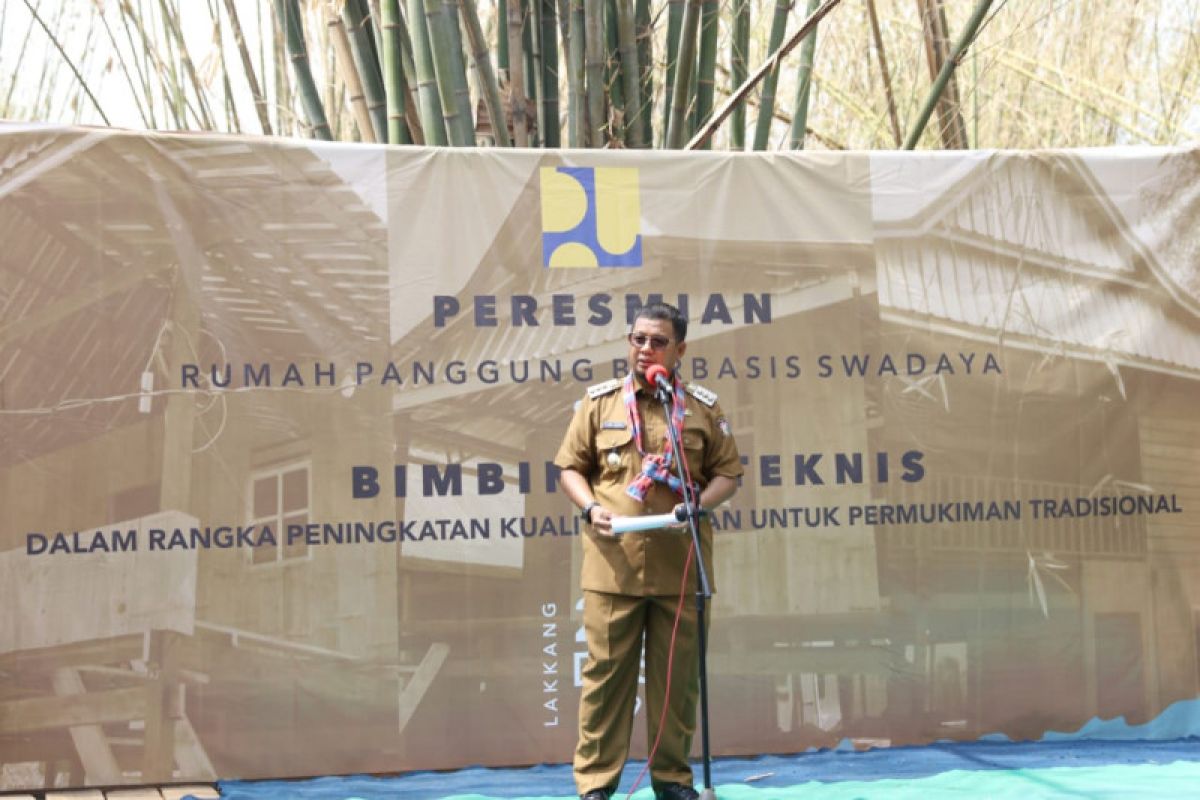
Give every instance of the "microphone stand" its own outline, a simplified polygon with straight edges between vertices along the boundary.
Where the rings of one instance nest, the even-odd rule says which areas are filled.
[[[655,395],[664,408],[667,427],[675,457],[676,469],[683,491],[685,510],[696,559],[698,583],[696,594],[698,637],[698,655],[701,716],[702,763],[704,791],[700,793],[700,800],[717,800],[712,784],[711,771],[706,653],[707,649],[707,639],[705,623],[705,607],[712,594],[701,546],[699,527],[699,499],[688,480],[684,465],[685,453],[682,446],[681,433],[675,426],[671,413],[674,400],[674,390],[668,391],[666,385],[655,385]]]

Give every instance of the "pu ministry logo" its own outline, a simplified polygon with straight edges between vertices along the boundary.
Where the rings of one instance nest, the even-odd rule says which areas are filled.
[[[640,267],[642,263],[642,243],[639,229],[640,209],[638,170],[634,168],[542,167],[540,173],[542,224],[543,266],[550,268]]]

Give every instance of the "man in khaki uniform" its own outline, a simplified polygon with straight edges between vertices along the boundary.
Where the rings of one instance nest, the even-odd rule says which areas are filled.
[[[686,467],[699,490],[700,507],[710,510],[734,494],[742,468],[734,439],[714,393],[696,385],[684,386],[674,372],[686,348],[687,321],[674,306],[654,303],[641,309],[629,334],[631,375],[623,381],[615,379],[589,388],[578,408],[556,456],[564,492],[579,507],[587,526],[583,536],[582,584],[588,656],[583,672],[579,738],[574,759],[575,780],[582,800],[606,800],[614,793],[629,750],[643,637],[645,641],[646,717],[650,746],[658,741],[650,767],[652,785],[659,800],[689,800],[696,797],[688,756],[695,727],[698,691],[695,558],[688,559],[692,540],[685,527],[614,535],[612,517],[669,513],[682,499],[670,483],[677,467],[668,442],[664,410],[645,379],[646,369],[659,363],[671,372],[675,385],[674,416],[681,428]],[[712,528],[702,516],[700,531],[705,564],[712,582]],[[680,614],[668,687],[667,667],[677,610]],[[664,730],[658,730],[668,692]]]

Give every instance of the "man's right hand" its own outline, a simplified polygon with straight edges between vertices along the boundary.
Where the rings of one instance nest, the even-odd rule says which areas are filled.
[[[612,521],[613,513],[601,505],[598,505],[591,510],[591,521],[593,530],[599,534],[611,537],[615,535],[612,530]]]

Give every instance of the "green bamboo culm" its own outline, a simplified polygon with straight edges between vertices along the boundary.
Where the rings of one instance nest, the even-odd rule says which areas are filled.
[[[325,115],[324,107],[321,101],[319,91],[313,78],[309,61],[298,0],[275,0],[275,9],[286,37],[287,49],[293,72],[308,122],[311,137],[322,140],[332,140],[331,130]]]
[[[414,144],[424,144],[424,139],[419,107],[414,95],[418,82],[414,58],[414,50],[407,24],[404,18],[401,0],[397,0],[397,11],[396,26],[400,39],[400,52],[404,83],[402,87],[404,94],[404,115]]]
[[[414,49],[414,59],[418,80],[418,93],[423,134],[427,145],[438,146],[445,146],[447,142],[446,130],[442,112],[442,106],[429,39],[424,0],[407,0],[408,19],[410,24]]]
[[[387,141],[391,144],[411,144],[413,140],[405,118],[408,88],[402,65],[402,47],[399,27],[400,21],[399,0],[382,0],[381,15],[381,40],[383,76],[387,101]]]
[[[683,21],[677,58],[677,66],[672,94],[671,113],[667,136],[666,149],[680,149],[686,141],[688,122],[688,106],[691,98],[694,68],[697,56],[697,38],[701,13],[701,0],[687,0]]]
[[[509,56],[509,47],[507,33],[508,4],[509,0],[498,0],[495,21],[498,29],[497,40],[497,65],[499,81],[506,84],[509,80],[510,61]]]
[[[424,9],[433,59],[433,63],[442,109],[442,113],[450,143],[455,146],[470,146],[474,144],[473,120],[459,28],[457,2],[453,0],[423,0]]]
[[[636,18],[633,0],[614,0],[617,20],[617,37],[624,97],[626,141],[634,148],[645,148],[644,125],[641,116],[643,109],[641,94],[642,79],[636,32]]]
[[[638,61],[641,71],[639,88],[640,92],[641,104],[635,115],[635,120],[640,124],[642,147],[651,147],[654,139],[653,122],[654,74],[653,51],[653,30],[650,12],[650,0],[635,0],[635,34],[637,41],[637,51]]]
[[[797,89],[795,105],[790,131],[789,144],[792,149],[803,149],[806,135],[808,110],[810,101],[811,85],[816,43],[817,30],[815,27],[805,39],[801,46],[800,64],[797,75]],[[820,5],[821,0],[808,0],[806,18],[812,15]]]
[[[763,79],[758,116],[756,122],[753,149],[761,151],[767,148],[769,141],[779,70],[778,62]],[[767,50],[768,58],[772,57],[782,44],[786,31],[788,17],[792,8],[792,0],[776,0]]]
[[[473,63],[483,89],[484,102],[491,120],[493,135],[497,144],[504,147],[511,146],[506,119],[500,95],[497,78],[491,64],[490,51],[479,20],[475,0],[460,0],[460,9]]]
[[[582,146],[601,147],[605,144],[604,133],[606,125],[604,94],[604,69],[606,57],[603,23],[603,0],[583,0],[585,51],[584,75],[586,87],[588,135],[587,144]]]
[[[620,142],[623,147],[625,140],[625,120],[626,114],[624,88],[618,43],[617,18],[617,0],[605,0],[604,5],[605,61],[605,86],[607,90],[611,109],[609,134],[612,140]]]
[[[913,127],[905,141],[904,149],[911,150],[915,148],[954,70],[975,37],[992,0],[979,0],[962,34],[956,43],[950,56],[943,65],[930,90],[929,94]]]
[[[732,88],[735,89],[743,84],[748,76],[747,62],[751,19],[751,9],[750,0],[734,0],[734,23],[730,51],[730,71]],[[738,103],[733,110],[731,117],[730,142],[731,149],[740,151],[745,149],[745,132],[746,124],[745,103]]]
[[[587,121],[587,99],[584,75],[585,47],[584,38],[584,9],[583,0],[569,0],[569,44],[568,59],[569,109],[570,125],[568,134],[569,146],[584,148],[589,146],[589,127]]]
[[[387,102],[379,65],[379,59],[375,51],[364,0],[347,0],[342,9],[342,19],[349,37],[352,56],[359,74],[376,141],[387,142]]]
[[[665,147],[669,130],[675,79],[677,70],[680,39],[687,0],[667,0],[668,20],[668,28],[666,38],[666,73],[664,83],[664,98],[660,128],[661,132],[661,145]]]
[[[540,61],[540,29],[538,23],[538,11],[540,4],[535,0],[522,0],[524,6],[523,11],[524,22],[523,31],[523,42],[526,61],[524,73],[527,97],[534,99],[535,111],[535,123],[529,137],[529,145],[533,147],[540,146],[537,134],[541,127],[543,88],[541,83],[542,75]]]
[[[711,114],[715,92],[715,77],[717,54],[719,15],[719,0],[702,0],[701,13],[700,46],[697,80],[695,116],[695,123],[692,127],[692,132],[707,122]],[[709,142],[705,142],[700,149],[709,149]]]
[[[540,3],[541,47],[541,63],[543,94],[542,128],[540,132],[544,146],[548,148],[557,148],[561,146],[558,51],[557,8],[555,0],[533,0]]]
[[[518,147],[528,147],[528,126],[525,87],[525,64],[523,26],[524,21],[522,11],[521,0],[508,0],[505,29],[509,45],[509,94],[514,144]]]

